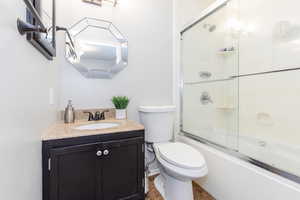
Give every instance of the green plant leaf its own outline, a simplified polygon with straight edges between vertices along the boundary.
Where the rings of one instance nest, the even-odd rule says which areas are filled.
[[[112,102],[114,105],[116,109],[126,109],[130,101],[128,97],[124,96],[114,96],[111,101],[112,101]]]

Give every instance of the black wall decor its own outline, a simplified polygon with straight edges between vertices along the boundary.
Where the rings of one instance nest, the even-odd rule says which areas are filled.
[[[50,24],[47,24],[47,33],[43,33],[39,31],[33,32],[27,32],[26,35],[27,40],[47,58],[47,59],[52,60],[56,55],[56,8],[55,1],[57,0],[27,0],[27,1],[31,1],[32,4],[39,15],[41,20],[44,24],[44,20],[41,16],[45,15],[45,11],[42,6],[43,5],[44,5],[42,1],[52,1],[52,13],[47,13],[47,14],[50,20],[51,18]],[[40,25],[35,17],[32,12],[27,7],[26,12],[26,22],[33,25],[34,26],[39,27]],[[27,6],[28,2],[25,0],[24,0]]]

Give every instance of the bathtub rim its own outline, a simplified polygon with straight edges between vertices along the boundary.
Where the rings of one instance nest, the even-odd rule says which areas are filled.
[[[237,151],[237,150],[226,147],[213,142],[199,136],[194,135],[181,130],[180,134],[178,135],[184,136],[209,146],[229,155],[242,160],[248,163],[256,166],[278,175],[294,182],[300,184],[300,177],[296,175],[280,169],[260,161],[252,158]]]

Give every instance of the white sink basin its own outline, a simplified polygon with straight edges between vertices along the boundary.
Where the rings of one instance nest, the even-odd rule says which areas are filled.
[[[108,123],[104,122],[102,123],[92,124],[79,126],[74,128],[76,130],[94,130],[105,129],[117,127],[121,124],[117,123]]]

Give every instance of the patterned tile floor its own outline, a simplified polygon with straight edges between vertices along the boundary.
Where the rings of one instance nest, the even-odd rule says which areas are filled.
[[[194,200],[215,200],[212,196],[199,186],[198,184],[194,183],[193,182]],[[149,189],[148,198],[147,196],[146,200],[164,200],[160,194],[156,189],[154,185],[154,178],[157,176],[151,176],[153,177],[149,177]]]

